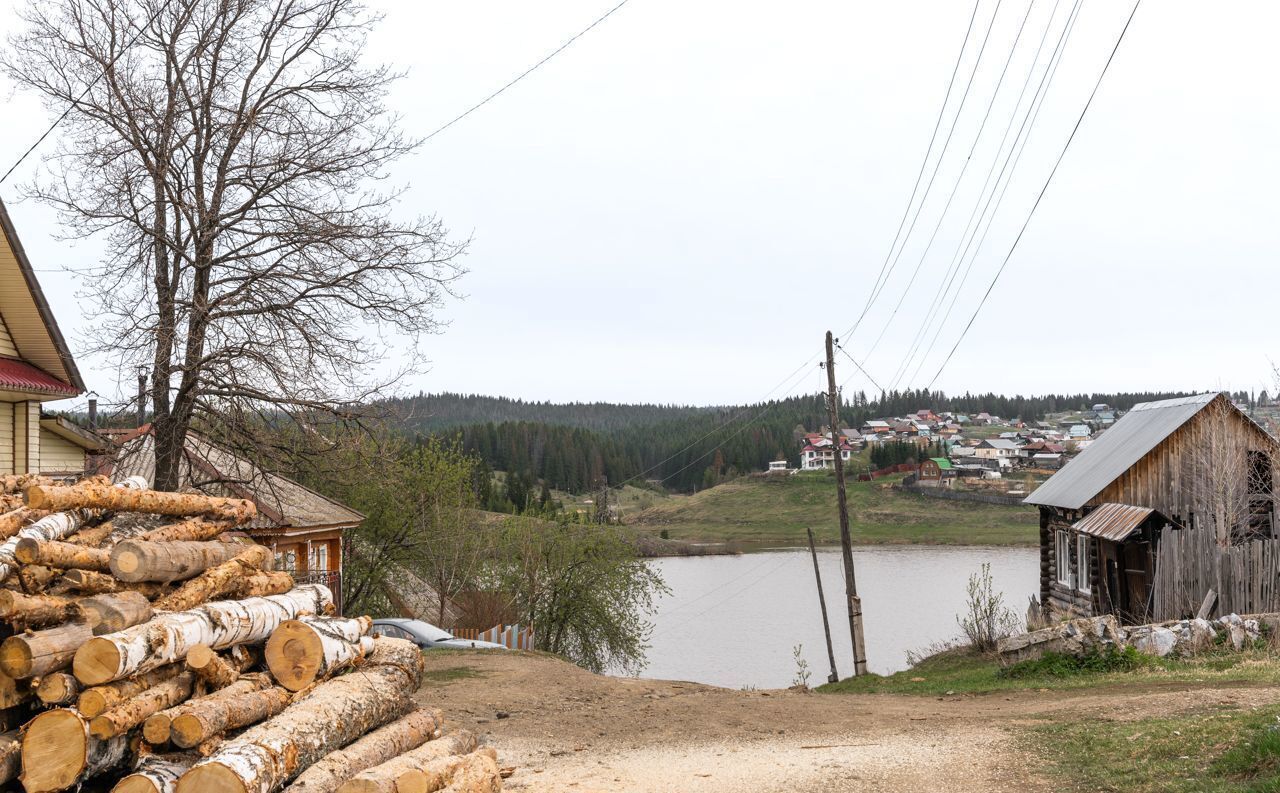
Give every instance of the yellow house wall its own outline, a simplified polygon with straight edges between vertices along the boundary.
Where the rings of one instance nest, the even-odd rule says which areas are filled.
[[[85,467],[85,453],[83,449],[61,437],[41,428],[39,435],[40,441],[40,455],[39,472],[44,473],[78,473],[83,471]]]
[[[14,403],[0,402],[0,475],[15,473],[14,466]]]
[[[6,356],[15,358],[18,357],[18,352],[11,336],[2,316],[0,316],[0,356]]]

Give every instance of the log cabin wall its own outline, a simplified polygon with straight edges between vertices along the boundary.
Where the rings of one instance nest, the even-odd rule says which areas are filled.
[[[1093,616],[1095,612],[1094,596],[1098,589],[1098,540],[1091,538],[1089,558],[1084,560],[1079,559],[1077,538],[1081,535],[1071,527],[1083,514],[1077,511],[1041,506],[1042,536],[1042,573],[1041,586],[1044,609],[1050,617],[1078,616]],[[1059,579],[1058,557],[1059,534],[1066,538],[1066,583]],[[1077,588],[1082,564],[1089,573],[1090,592],[1082,592]]]

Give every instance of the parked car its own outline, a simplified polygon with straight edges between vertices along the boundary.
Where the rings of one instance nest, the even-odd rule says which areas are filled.
[[[373,620],[372,633],[390,637],[410,640],[424,650],[438,648],[469,649],[507,649],[504,645],[488,641],[461,639],[440,628],[420,620],[404,618],[383,618]]]

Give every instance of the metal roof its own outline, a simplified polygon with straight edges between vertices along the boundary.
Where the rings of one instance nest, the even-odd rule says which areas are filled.
[[[10,390],[27,393],[36,393],[54,395],[61,397],[74,397],[80,393],[80,389],[53,376],[24,361],[7,358],[0,358],[0,389]]]
[[[1079,509],[1217,397],[1220,393],[1207,393],[1195,396],[1145,403],[1137,405],[1047,481],[1023,500],[1026,504],[1053,506],[1068,509]]]
[[[1116,542],[1122,542],[1139,527],[1154,511],[1154,509],[1115,503],[1106,503],[1099,506],[1082,519],[1073,524],[1074,529],[1084,534]]]

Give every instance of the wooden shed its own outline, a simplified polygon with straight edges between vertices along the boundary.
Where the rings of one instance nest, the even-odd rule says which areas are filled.
[[[1276,537],[1275,483],[1280,444],[1220,392],[1140,404],[1024,500],[1040,508],[1041,601],[1048,614],[1095,615],[1113,613],[1130,623],[1143,622],[1151,612],[1151,601],[1160,532],[1165,528],[1191,527],[1215,533],[1222,545]]]

